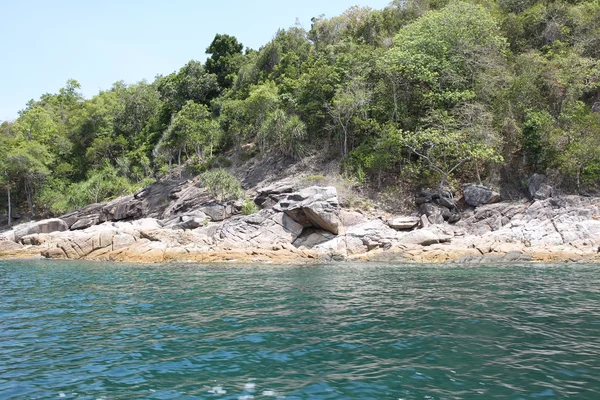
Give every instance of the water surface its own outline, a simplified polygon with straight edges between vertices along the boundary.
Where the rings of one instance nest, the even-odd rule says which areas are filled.
[[[349,264],[314,266],[144,265],[41,261],[37,262],[0,261],[0,399],[278,399],[600,399],[600,266],[568,265],[456,266]]]

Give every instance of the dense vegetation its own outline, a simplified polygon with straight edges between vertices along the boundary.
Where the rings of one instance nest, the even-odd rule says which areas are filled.
[[[234,155],[241,160],[275,154],[298,158],[317,153],[338,157],[345,172],[356,177],[361,184],[379,189],[401,183],[457,186],[460,181],[482,181],[497,185],[517,183],[532,172],[551,172],[568,189],[575,191],[595,186],[600,176],[600,3],[593,1],[486,0],[465,2],[440,0],[395,0],[384,10],[355,7],[332,19],[314,18],[309,32],[297,26],[277,32],[272,40],[258,51],[245,49],[235,37],[218,34],[207,49],[207,62],[190,61],[176,73],[131,85],[120,82],[90,99],[83,99],[77,81],[71,80],[56,94],[46,94],[27,104],[17,119],[0,125],[0,180],[15,204],[26,204],[30,213],[59,212],[127,193],[160,177],[178,178],[222,165],[224,157]]]

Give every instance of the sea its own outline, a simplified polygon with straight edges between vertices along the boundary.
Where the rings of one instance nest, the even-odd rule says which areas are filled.
[[[0,399],[396,399],[600,399],[600,265],[575,264],[445,265],[367,263],[341,263],[317,265],[227,264],[129,264],[96,262],[39,260],[35,261],[0,261]]]

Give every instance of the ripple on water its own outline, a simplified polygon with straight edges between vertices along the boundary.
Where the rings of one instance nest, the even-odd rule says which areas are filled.
[[[0,398],[126,399],[131,398],[168,399],[216,398],[223,399],[388,399],[461,399],[502,398],[525,399],[600,399],[600,328],[600,276],[597,266],[552,265],[452,267],[344,264],[312,267],[166,265],[160,266],[65,262],[1,262],[0,274]]]

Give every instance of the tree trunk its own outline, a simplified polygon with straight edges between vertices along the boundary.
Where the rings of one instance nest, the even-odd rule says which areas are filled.
[[[8,208],[8,226],[10,227],[12,223],[11,216],[11,195],[10,184],[8,184],[7,187]]]
[[[178,152],[178,157],[179,175],[179,179],[182,179],[182,173],[181,156],[181,147]]]
[[[31,215],[32,219],[35,215],[35,211],[33,203],[33,197],[30,189],[27,184],[25,186],[26,198],[28,206],[30,210]]]
[[[343,154],[344,158],[347,157],[348,151],[347,143],[348,141],[348,136],[347,131],[344,127],[344,147]]]
[[[172,179],[172,157],[169,153],[169,164],[168,169],[169,179]]]

